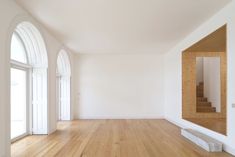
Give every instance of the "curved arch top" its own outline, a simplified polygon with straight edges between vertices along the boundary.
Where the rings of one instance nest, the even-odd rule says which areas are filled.
[[[20,36],[24,43],[27,51],[28,58],[29,64],[33,66],[34,67],[47,68],[48,66],[48,61],[46,47],[43,39],[40,32],[39,31],[34,25],[29,22],[20,22],[22,23],[18,24],[15,30],[16,33]]]
[[[71,76],[71,70],[70,63],[68,55],[66,51],[62,49],[59,53],[58,55],[57,62],[57,71],[59,75],[66,76]]]

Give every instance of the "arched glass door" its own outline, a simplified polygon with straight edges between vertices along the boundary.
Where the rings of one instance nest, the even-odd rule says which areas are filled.
[[[28,129],[29,131],[28,124],[28,115],[29,117],[28,110],[28,87],[29,87],[28,82],[28,74],[29,68],[27,56],[25,48],[23,43],[19,36],[15,32],[12,37],[11,48],[11,58],[12,62],[11,67],[11,139],[15,139],[19,138],[28,134]]]
[[[70,84],[71,72],[69,59],[67,54],[66,51],[62,50],[61,50],[58,56],[57,61],[57,95],[58,113],[58,120],[71,120],[71,112],[70,95]]]
[[[47,81],[47,72],[48,62],[46,49],[45,44],[41,35],[37,28],[29,22],[23,22],[18,24],[12,36],[11,45],[11,137],[12,141],[16,140],[28,134],[48,134],[48,118]]]

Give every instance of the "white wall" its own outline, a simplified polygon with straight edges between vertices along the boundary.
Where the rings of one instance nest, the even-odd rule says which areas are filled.
[[[204,97],[207,97],[209,102],[211,102],[213,107],[216,107],[216,112],[220,112],[221,110],[221,99],[220,90],[221,92],[220,84],[221,86],[220,77],[220,57],[203,57],[203,69],[204,89]]]
[[[218,140],[222,141],[225,144],[224,149],[235,155],[235,127],[234,123],[235,115],[235,108],[232,108],[232,104],[235,100],[235,64],[234,60],[235,56],[235,14],[234,10],[235,6],[235,1],[234,1],[229,5],[219,12],[209,20],[202,25],[188,36],[176,46],[165,55],[165,71],[164,69],[165,77],[165,116],[168,120],[173,122],[180,126],[188,128],[192,128],[200,131],[213,137]],[[226,23],[227,23],[227,60],[228,68],[227,91],[227,136],[225,136],[192,123],[182,119],[182,60],[181,62],[182,55],[182,51],[189,47],[198,41]]]
[[[57,54],[62,47],[61,43],[58,41],[45,29],[29,15],[22,9],[12,0],[0,0],[0,19],[1,23],[0,30],[0,74],[0,118],[0,157],[5,157],[10,156],[10,101],[9,103],[10,98],[9,94],[10,82],[10,44],[11,34],[15,27],[18,22],[27,20],[31,22],[38,28],[42,35],[45,41],[48,54],[49,67],[48,68],[48,88],[49,92],[48,96],[49,112],[49,122],[48,124],[49,132],[53,132],[56,128],[56,97],[55,93],[56,87],[56,66]],[[71,58],[74,58],[72,53],[70,53]],[[73,65],[73,59],[72,62]]]
[[[191,127],[211,135],[215,138],[224,142],[226,150],[235,153],[235,127],[234,123],[235,115],[235,109],[230,106],[235,100],[235,64],[234,60],[235,56],[235,14],[234,10],[235,6],[235,1],[232,4],[223,10],[195,31],[173,49],[165,55],[165,71],[163,64],[163,57],[154,54],[118,55],[79,55],[74,59],[72,52],[70,55],[72,67],[72,72],[76,72],[76,77],[72,76],[72,87],[76,86],[76,99],[75,114],[76,118],[156,118],[164,115],[163,98],[165,95],[165,112],[166,118],[182,126]],[[228,94],[227,100],[228,106],[228,136],[224,136],[186,121],[181,119],[182,102],[181,98],[182,94],[181,91],[182,87],[181,80],[181,52],[183,50],[215,30],[227,22],[228,24]],[[49,92],[48,98],[49,110],[49,132],[55,131],[57,118],[56,113],[56,64],[57,54],[62,46],[52,35],[23,10],[12,0],[0,0],[0,18],[1,22],[0,33],[0,92],[0,157],[10,156],[10,126],[9,79],[9,70],[10,66],[9,61],[9,44],[10,38],[9,34],[16,21],[27,19],[37,26],[41,32],[47,46],[49,64],[48,75],[49,80],[48,84]],[[75,62],[77,67],[73,68]],[[163,84],[165,79],[165,89]]]
[[[164,116],[163,99],[163,56],[151,54],[112,54],[108,55],[104,54],[94,55],[78,55],[76,58],[76,82],[77,80],[76,89],[76,118],[94,119],[95,118],[101,119],[106,118],[122,119],[131,118],[160,118]]]

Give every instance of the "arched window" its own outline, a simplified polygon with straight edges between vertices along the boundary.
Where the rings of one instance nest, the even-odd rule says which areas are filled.
[[[16,32],[14,32],[12,36],[11,45],[11,63],[12,61],[11,70],[11,139],[13,139],[26,135],[28,130],[27,125],[28,121],[27,119],[28,115],[26,111],[28,106],[27,101],[28,97],[27,92],[28,92],[27,85],[27,80],[29,68],[26,49],[22,40]]]
[[[69,58],[66,51],[65,50],[61,50],[59,53],[57,60],[57,93],[58,115],[58,119],[61,120],[71,120],[71,116],[70,91],[70,86],[71,70],[70,65]]]
[[[27,56],[26,52],[25,47],[22,40],[16,32],[14,32],[12,36],[11,45],[11,60],[13,60],[23,63],[27,64],[28,60],[27,62]]]
[[[46,49],[45,44],[41,35],[37,28],[29,22],[23,22],[18,24],[13,33],[11,41],[11,139],[14,140],[24,136],[28,134],[48,134],[47,121],[48,117],[47,110],[47,72],[48,62]]]

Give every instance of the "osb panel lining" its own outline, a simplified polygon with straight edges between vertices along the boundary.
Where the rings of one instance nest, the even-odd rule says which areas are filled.
[[[187,118],[226,118],[226,97],[227,93],[226,84],[227,69],[226,56],[226,52],[183,52],[182,57],[182,79],[183,77],[182,84],[182,117],[186,119]],[[220,68],[221,94],[221,112],[217,113],[204,113],[196,112],[196,57],[220,57]]]

